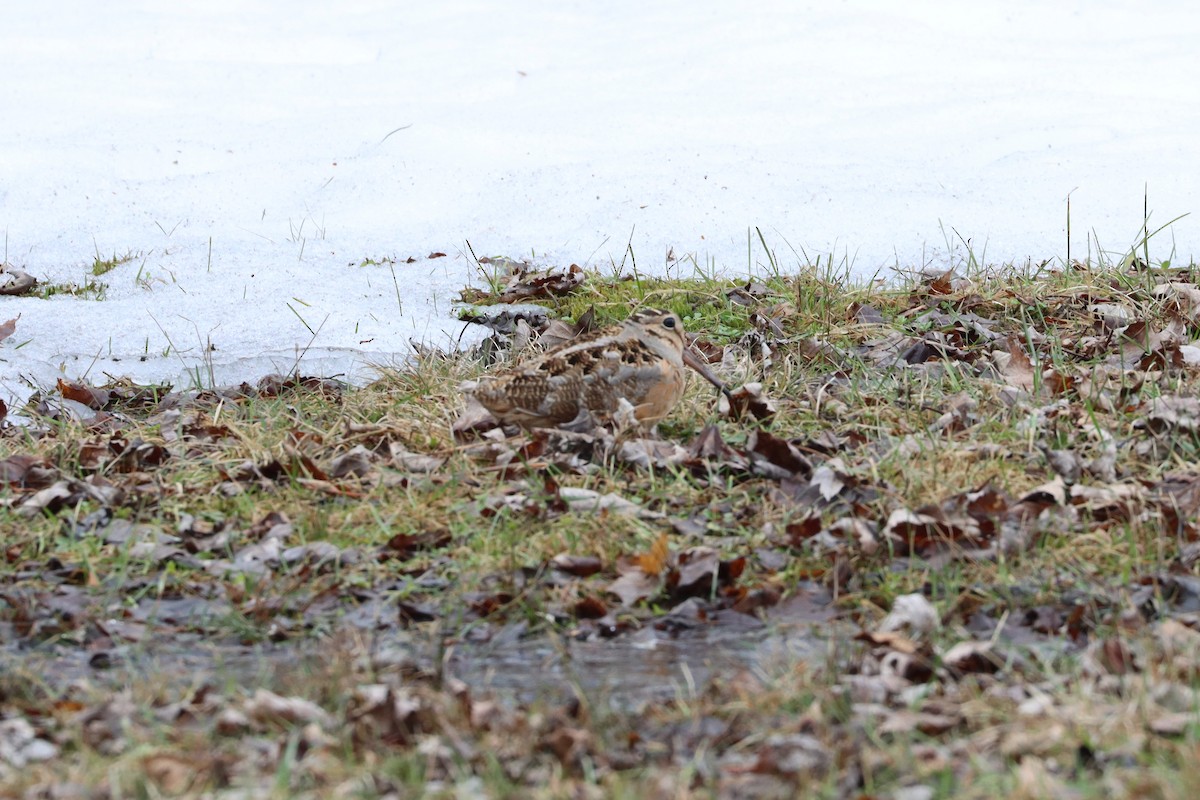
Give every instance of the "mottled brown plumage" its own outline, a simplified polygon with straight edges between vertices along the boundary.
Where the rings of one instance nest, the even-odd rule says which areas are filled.
[[[507,372],[481,378],[470,392],[498,420],[527,428],[584,425],[611,418],[621,406],[622,399],[628,402],[637,421],[652,424],[667,416],[682,396],[685,384],[684,365],[690,366],[719,388],[725,387],[688,349],[679,317],[672,313],[643,308],[620,325],[567,343]]]

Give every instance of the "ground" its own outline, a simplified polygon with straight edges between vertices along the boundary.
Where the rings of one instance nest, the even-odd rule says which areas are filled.
[[[63,384],[31,401],[29,425],[6,424],[0,443],[0,529],[5,530],[0,616],[0,783],[9,796],[444,797],[1194,797],[1196,790],[1200,583],[1197,543],[1200,295],[1194,266],[1149,265],[1135,254],[1120,262],[927,275],[901,285],[862,284],[812,268],[750,281],[650,279],[564,270],[502,277],[466,299],[484,306],[511,299],[541,303],[544,313],[471,312],[499,330],[485,345],[456,355],[431,352],[359,389],[299,372],[233,388]],[[679,408],[652,433],[626,427],[582,433],[500,431],[469,415],[461,384],[547,342],[621,319],[640,304],[679,312],[699,351],[735,390],[731,403],[695,379]]]

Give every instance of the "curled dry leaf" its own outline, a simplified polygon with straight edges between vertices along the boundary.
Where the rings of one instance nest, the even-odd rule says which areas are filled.
[[[935,608],[923,595],[914,593],[896,597],[891,610],[881,623],[878,630],[882,632],[898,631],[907,629],[915,636],[921,637],[930,635],[940,627],[940,618]]]
[[[49,462],[42,458],[24,454],[15,454],[0,460],[0,484],[4,484],[24,488],[43,488],[51,484],[57,476],[57,472]]]
[[[1019,503],[1048,504],[1061,506],[1066,504],[1068,489],[1061,475],[1056,475],[1055,479],[1032,489],[1019,499]]]
[[[661,577],[656,574],[647,573],[639,568],[631,568],[621,574],[605,588],[606,592],[616,596],[623,607],[630,607],[657,594],[663,582]]]
[[[11,336],[15,331],[19,315],[18,317],[6,321],[0,324],[0,341],[1,341]]]
[[[651,547],[649,551],[621,559],[616,567],[620,576],[606,587],[606,592],[618,596],[623,606],[628,607],[657,594],[663,583],[663,574],[669,565],[670,553],[668,536],[664,533],[660,535]]]
[[[624,440],[620,444],[617,454],[621,461],[644,468],[662,469],[682,463],[688,459],[688,451],[674,442],[658,439],[637,438]]]
[[[768,297],[771,293],[770,289],[763,283],[751,280],[744,284],[728,289],[725,293],[730,301],[738,305],[753,307],[758,305],[762,298]]]
[[[262,688],[258,688],[252,697],[246,700],[241,709],[251,722],[261,727],[316,723],[328,729],[333,727],[334,721],[330,714],[314,702],[298,697],[284,697]]]
[[[470,394],[475,387],[475,382],[469,381],[463,383],[460,387],[466,400],[466,405],[451,427],[455,439],[461,441],[475,438],[489,431],[500,429],[500,422]]]
[[[582,268],[572,263],[566,270],[551,269],[543,271],[524,269],[511,276],[508,282],[494,299],[501,303],[510,303],[525,302],[531,299],[541,297],[560,296],[570,293],[582,285],[585,279],[585,274]]]
[[[380,554],[381,559],[395,558],[403,560],[409,559],[417,552],[432,550],[444,547],[452,542],[452,536],[449,529],[442,528],[415,534],[403,533],[397,533],[389,539]]]
[[[836,520],[829,528],[830,533],[849,541],[856,541],[862,552],[867,555],[872,555],[878,550],[879,544],[876,535],[875,526],[871,521],[847,516]]]
[[[792,443],[761,430],[753,430],[747,442],[746,454],[749,459],[752,471],[765,477],[777,479],[798,477],[809,478],[812,473],[812,467],[810,463]]]
[[[1035,374],[1033,364],[1016,337],[1010,336],[1005,340],[1006,350],[996,351],[995,356],[999,373],[1010,385],[1028,392],[1033,392],[1035,385]]]
[[[655,541],[649,551],[634,556],[633,561],[640,570],[652,575],[659,575],[667,568],[670,557],[669,540],[667,534],[663,533]]]
[[[602,619],[610,613],[607,606],[601,599],[589,595],[578,601],[571,609],[574,616],[578,619]]]
[[[850,317],[857,323],[861,325],[880,325],[885,323],[885,318],[881,312],[875,307],[871,305],[856,302],[851,304],[848,310]]]
[[[1095,676],[1114,675],[1120,676],[1135,673],[1140,673],[1142,669],[1137,655],[1131,646],[1120,638],[1108,637],[1095,640],[1088,645],[1081,662],[1084,671]]]
[[[26,498],[20,505],[17,513],[26,517],[31,517],[43,512],[55,515],[61,509],[78,501],[80,495],[74,490],[72,481],[60,480]]]
[[[947,434],[957,433],[969,428],[977,422],[977,401],[964,391],[950,400],[946,411],[928,426],[930,430]]]
[[[889,711],[877,728],[878,734],[891,736],[910,733],[916,731],[926,736],[941,736],[957,728],[963,721],[963,715],[926,712],[904,709],[896,711]]]
[[[805,734],[771,734],[757,746],[753,761],[746,765],[726,765],[722,770],[734,776],[744,773],[751,773],[757,776],[782,776],[792,780],[805,779],[805,783],[817,781],[829,771],[831,756],[828,748],[819,738]],[[792,796],[792,791],[780,786],[781,791],[772,791],[764,795],[754,790],[744,793],[735,791],[730,796]]]
[[[1193,433],[1200,429],[1200,399],[1190,396],[1164,395],[1152,399],[1146,408],[1143,418],[1134,423],[1134,427],[1144,429],[1154,434],[1173,432]]]
[[[592,330],[595,326],[595,306],[591,306],[572,324],[559,319],[551,320],[541,333],[538,339],[538,344],[545,349],[549,350],[567,343]]]
[[[661,518],[663,514],[646,510],[636,503],[628,500],[614,493],[600,493],[596,491],[578,487],[560,487],[559,496],[573,512],[599,512],[603,511],[637,517],[654,519]]]
[[[5,267],[0,272],[0,295],[15,296],[29,293],[37,286],[37,280],[33,276],[23,271]]]
[[[770,421],[774,416],[777,410],[774,402],[762,394],[762,383],[752,382],[744,385],[728,394],[721,394],[718,403],[718,410],[721,415],[735,419],[740,419],[747,414],[760,421]]]
[[[675,568],[668,577],[667,585],[678,596],[696,595],[705,597],[715,588],[728,585],[738,579],[744,570],[746,561],[745,557],[739,557],[726,562],[721,561],[718,551],[710,547],[698,546],[683,551],[678,554]]]
[[[146,775],[159,790],[169,795],[180,795],[194,786],[204,783],[207,779],[207,769],[210,765],[201,760],[181,756],[169,753],[158,753],[142,758],[142,767]]]
[[[970,640],[957,643],[943,654],[942,661],[944,665],[958,675],[970,673],[994,673],[1004,665],[1004,659],[995,652],[993,645],[990,641],[978,641]]]
[[[62,397],[84,405],[91,409],[96,410],[105,408],[112,394],[106,389],[99,389],[76,382],[67,381],[61,378],[57,382],[57,387]]]
[[[709,424],[700,432],[687,449],[688,463],[691,468],[704,468],[713,469],[726,468],[736,472],[744,471],[748,466],[748,462],[744,455],[726,444],[716,424]]]
[[[577,577],[587,577],[599,573],[604,566],[600,558],[593,556],[578,556],[565,553],[554,556],[550,563],[554,569]]]
[[[358,478],[365,478],[372,470],[372,462],[373,454],[360,444],[356,446],[349,451],[337,457],[332,461],[328,470],[328,474],[331,479],[336,479],[352,476]]]

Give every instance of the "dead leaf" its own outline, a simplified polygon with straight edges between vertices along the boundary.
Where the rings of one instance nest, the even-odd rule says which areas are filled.
[[[641,601],[652,597],[658,593],[663,581],[657,574],[649,574],[639,569],[630,569],[622,574],[608,585],[605,591],[616,596],[624,607],[631,607]]]
[[[936,610],[926,597],[920,594],[909,594],[896,597],[891,610],[878,627],[879,632],[893,632],[907,629],[915,636],[919,637],[931,635],[940,627],[940,618]]]
[[[721,415],[737,420],[748,414],[758,421],[769,422],[774,416],[777,410],[774,401],[762,395],[762,384],[755,382],[745,384],[727,395],[722,393],[718,402],[718,410]]]
[[[656,540],[649,551],[635,556],[634,561],[638,568],[650,575],[658,575],[666,569],[670,555],[668,534],[662,533]]]
[[[959,714],[944,714],[915,711],[904,709],[887,713],[884,719],[879,723],[877,730],[882,735],[893,736],[918,732],[926,736],[939,736],[950,732],[963,723],[963,717]]]
[[[62,397],[82,404],[92,409],[97,410],[105,408],[112,394],[107,390],[94,388],[80,383],[67,381],[59,377],[57,387]]]
[[[582,285],[585,279],[585,273],[579,265],[573,264],[564,271],[552,269],[542,271],[529,269],[522,269],[511,277],[505,286],[495,298],[496,302],[508,304],[527,301],[534,298],[546,296],[560,296],[570,293]]]
[[[717,587],[717,579],[720,566],[719,552],[710,547],[696,546],[679,553],[676,562],[676,568],[672,572],[668,583],[676,593],[682,595],[697,594],[704,595],[709,593]]]
[[[1193,396],[1164,395],[1154,398],[1150,401],[1142,418],[1134,423],[1134,427],[1143,429],[1155,434],[1174,432],[1196,433],[1200,428],[1200,399]]]
[[[623,462],[647,469],[664,469],[683,462],[688,458],[688,451],[673,441],[648,438],[634,438],[621,441],[617,455]]]
[[[259,687],[251,697],[244,702],[241,709],[252,723],[262,727],[302,725],[314,722],[327,729],[333,729],[334,718],[317,704],[299,697],[285,697]]]
[[[1021,497],[1018,502],[1039,504],[1046,503],[1061,506],[1066,504],[1068,489],[1061,475],[1056,475],[1054,480],[1034,488]]]
[[[328,470],[329,477],[335,480],[350,476],[361,479],[369,475],[373,468],[372,462],[373,454],[360,444],[343,454],[335,458],[331,463]]]
[[[49,462],[42,458],[24,454],[15,454],[0,460],[0,483],[25,488],[42,488],[50,484],[57,476],[57,472]]]
[[[600,599],[594,596],[588,595],[576,602],[572,609],[573,615],[578,619],[589,619],[591,620],[602,619],[608,615],[609,610],[606,604]]]
[[[957,675],[972,673],[994,673],[1003,666],[1003,659],[996,654],[990,641],[981,641],[969,640],[957,643],[942,655],[942,663]]]
[[[687,463],[693,470],[702,469],[710,470],[725,468],[734,471],[744,471],[748,465],[747,459],[740,453],[725,443],[717,425],[709,423],[696,437],[687,448]]]
[[[193,786],[206,782],[207,764],[168,753],[160,753],[142,758],[142,767],[147,777],[156,785],[159,790],[169,795],[180,795]]]
[[[0,295],[12,296],[26,294],[34,289],[37,284],[36,278],[23,271],[7,267],[0,271]]]
[[[452,541],[452,535],[448,529],[438,529],[415,534],[397,533],[391,537],[380,554],[382,558],[397,558],[403,560],[408,560],[417,552],[443,548]]]
[[[998,371],[1008,384],[1028,392],[1032,393],[1035,387],[1035,374],[1033,364],[1016,337],[1010,335],[1006,340],[1007,352],[999,352],[997,355]]]
[[[555,556],[550,562],[551,566],[557,570],[578,577],[588,577],[598,573],[603,569],[603,564],[600,558],[593,556],[578,556],[565,553]]]
[[[798,476],[808,479],[812,473],[812,467],[810,463],[791,442],[777,437],[765,431],[756,429],[752,431],[747,443],[746,454],[750,463],[752,471],[765,477],[776,479],[789,478]]]
[[[868,304],[861,304],[856,302],[851,304],[848,310],[849,316],[857,323],[861,325],[879,325],[884,324],[886,320],[881,312],[873,306]]]
[[[655,519],[664,516],[659,512],[648,511],[638,504],[613,493],[601,493],[596,491],[579,487],[561,487],[558,494],[572,512],[587,513],[608,512],[648,519]]]

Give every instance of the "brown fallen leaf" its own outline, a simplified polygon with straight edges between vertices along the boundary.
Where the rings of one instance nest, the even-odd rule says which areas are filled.
[[[262,727],[302,724],[314,722],[327,729],[332,729],[334,722],[333,717],[316,703],[299,697],[285,697],[259,687],[251,697],[244,702],[241,709],[252,723]]]
[[[572,612],[577,619],[602,619],[608,614],[609,610],[606,604],[600,599],[589,594],[577,602],[572,608]]]
[[[889,712],[877,728],[879,735],[892,736],[917,731],[927,736],[938,736],[950,732],[963,722],[963,716],[956,714],[941,714],[903,709]]]
[[[66,381],[60,377],[57,382],[57,387],[62,397],[83,404],[89,408],[97,410],[105,408],[112,394],[108,390],[95,388],[76,382]]]
[[[209,765],[202,760],[191,759],[168,753],[159,753],[142,758],[142,767],[147,777],[156,785],[159,790],[169,795],[179,795],[196,785],[206,783]]]
[[[442,548],[449,544],[452,540],[452,535],[448,529],[437,529],[416,534],[398,533],[389,539],[381,552],[379,557],[384,560],[391,558],[406,560],[410,558],[417,552]]]
[[[628,607],[657,594],[664,581],[662,575],[667,569],[670,556],[668,536],[664,532],[655,542],[649,551],[619,560],[617,566],[619,577],[606,587],[606,592],[618,596],[623,606]]]
[[[1019,503],[1030,503],[1039,504],[1046,503],[1061,506],[1066,504],[1068,489],[1061,475],[1056,475],[1055,479],[1032,489],[1020,498]]]
[[[744,385],[728,394],[722,394],[718,401],[718,410],[720,414],[736,420],[748,415],[759,421],[769,422],[774,416],[777,410],[773,401],[762,394],[762,383],[752,382]]]
[[[676,558],[676,565],[668,577],[667,584],[677,598],[691,595],[706,596],[718,587],[727,586],[738,579],[743,571],[746,563],[745,556],[722,562],[717,551],[711,547],[697,546],[681,551]]]
[[[610,583],[605,589],[607,593],[615,595],[620,601],[622,606],[630,607],[657,594],[662,584],[662,580],[659,576],[648,574],[639,569],[634,569],[626,572]]]
[[[995,653],[993,645],[990,641],[979,641],[970,640],[959,642],[953,646],[942,655],[942,663],[957,675],[972,673],[994,673],[1004,665],[1004,659]]]
[[[668,564],[670,554],[668,534],[662,533],[656,540],[649,551],[635,556],[633,561],[639,569],[650,575],[657,575],[663,572]]]
[[[746,452],[752,471],[765,477],[776,479],[799,477],[807,479],[812,476],[812,465],[791,442],[775,436],[766,431],[756,429],[752,431],[747,443]]]
[[[1035,375],[1033,363],[1025,352],[1018,339],[1014,336],[1009,336],[1006,340],[1007,351],[997,351],[998,371],[1008,384],[1028,392],[1033,392],[1035,385]],[[1007,354],[1007,358],[1001,358]]]
[[[0,341],[9,337],[15,332],[17,322],[20,316],[19,314],[18,317],[8,320],[0,324]]]
[[[27,488],[43,488],[53,482],[58,474],[49,461],[42,458],[24,454],[14,454],[0,460],[0,484],[4,484]]]
[[[36,287],[37,279],[23,271],[6,267],[0,269],[0,295],[14,296],[26,294]]]
[[[599,573],[603,568],[603,562],[596,556],[579,556],[563,553],[551,559],[550,564],[556,570],[578,577],[587,577]]]

